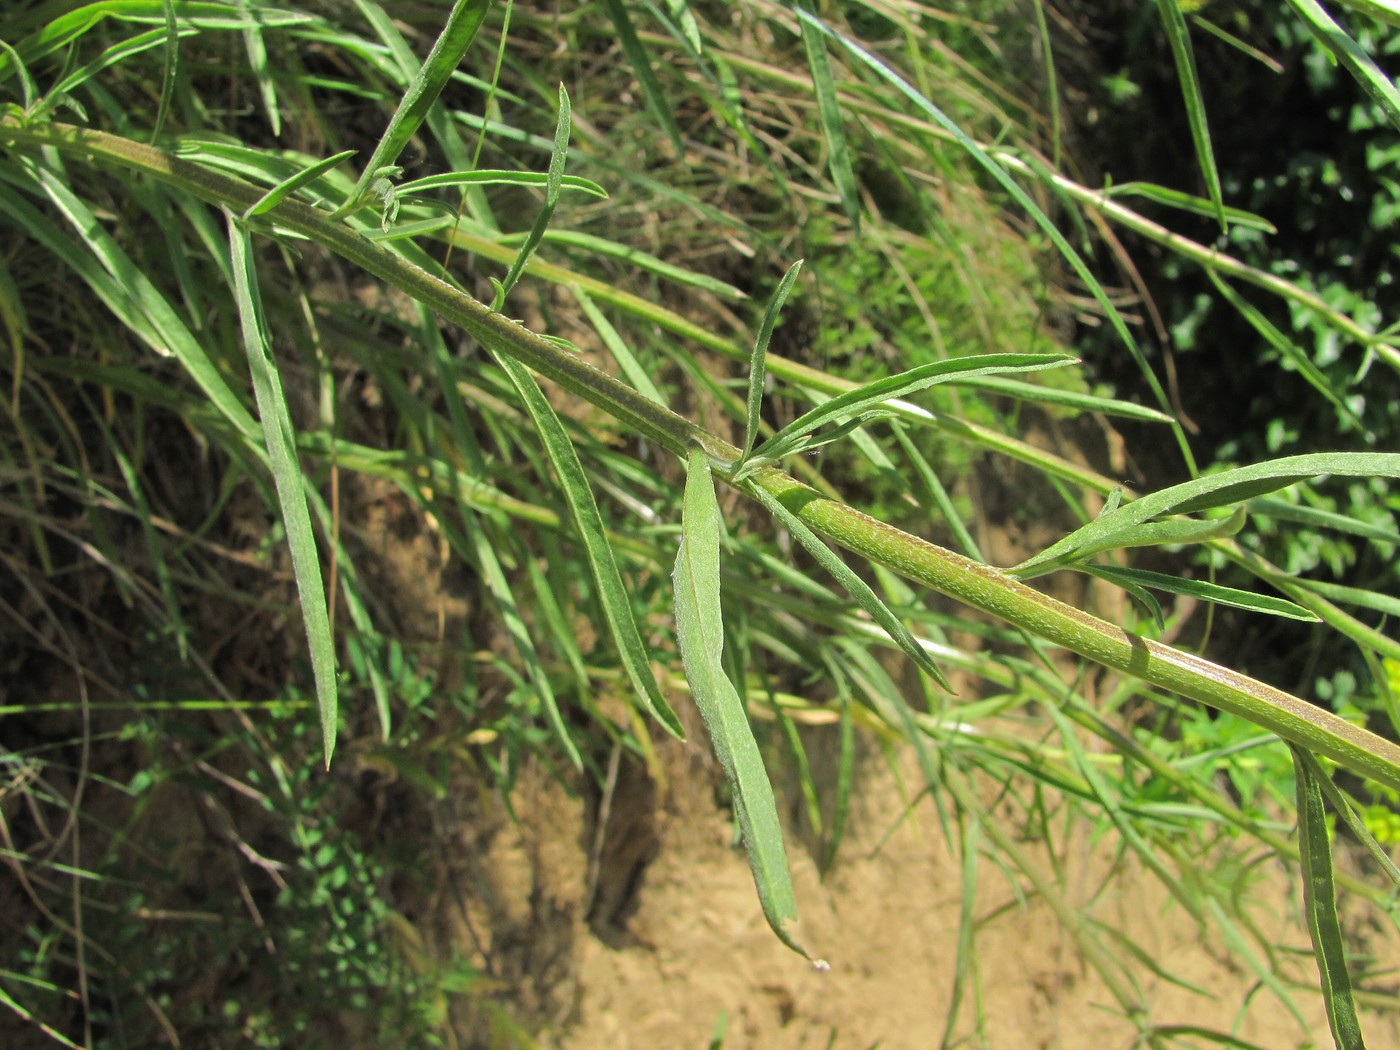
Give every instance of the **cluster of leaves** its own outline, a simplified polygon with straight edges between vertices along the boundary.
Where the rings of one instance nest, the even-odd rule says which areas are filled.
[[[1303,1023],[1283,960],[1260,944],[1232,884],[1194,877],[1223,836],[1301,864],[1323,991],[1339,1044],[1359,1039],[1335,906],[1323,797],[1363,842],[1375,840],[1310,751],[1390,789],[1400,788],[1400,751],[1380,737],[1270,687],[1057,603],[1020,582],[1056,568],[1092,572],[1133,596],[1145,634],[1172,626],[1154,591],[1324,621],[1381,669],[1400,646],[1236,540],[1258,500],[1320,476],[1400,477],[1395,454],[1303,455],[1198,477],[1189,441],[1132,330],[1073,242],[1078,216],[1052,222],[1048,199],[1169,242],[1186,259],[1304,305],[1392,369],[1396,349],[1308,291],[1169,235],[1123,202],[1145,196],[1250,229],[1211,176],[1206,200],[1154,186],[1107,194],[1076,184],[1030,148],[1029,110],[988,85],[990,27],[968,14],[860,3],[830,16],[805,3],[752,6],[713,23],[685,2],[643,7],[609,0],[563,22],[551,11],[458,0],[420,49],[382,6],[104,2],[62,13],[28,6],[0,52],[1,220],[19,245],[0,267],[10,389],[4,520],[34,557],[4,565],[27,599],[11,616],[44,621],[78,694],[60,756],[87,775],[94,702],[142,712],[141,675],[91,658],[105,633],[129,654],[153,631],[229,712],[248,696],[278,695],[284,664],[251,637],[240,666],[214,670],[230,622],[303,623],[327,763],[338,737],[392,739],[438,703],[505,790],[530,755],[573,783],[604,779],[598,757],[617,747],[654,762],[653,734],[680,734],[672,703],[689,691],[725,772],[765,915],[788,944],[796,908],[766,762],[792,762],[830,865],[848,816],[857,728],[913,749],[961,861],[964,915],[943,1043],[961,1040],[960,1007],[975,982],[979,857],[1050,904],[1142,1042],[1234,1037],[1199,1025],[1184,1033],[1154,1018],[1140,975],[1161,970],[1070,903],[1064,879],[1018,841],[1021,825],[1052,831],[1060,814],[1111,828],[1209,935],[1218,936]],[[372,853],[328,824],[335,810],[292,733],[258,760],[297,774],[247,786],[276,805],[300,856],[282,892],[301,978],[368,1004],[403,972],[382,947],[392,916]],[[950,466],[1001,456],[1038,476],[1077,530],[1009,573],[984,564]],[[1191,480],[1133,499],[1106,477],[1014,434],[1019,405],[1053,417],[1089,414],[1150,422],[1171,435]],[[1302,821],[1301,848],[1219,786],[1219,771],[1259,791],[1239,742],[1120,721],[1129,699],[1177,708],[1169,693],[1211,704],[1293,744],[1296,791],[1270,800]],[[1050,293],[1034,277],[1036,250],[1052,249],[1140,368],[1154,407],[1096,397],[1084,381],[1042,382],[1071,364],[1044,326]],[[440,584],[466,576],[471,614],[437,609],[438,645],[394,627],[393,603],[426,599],[383,565],[355,512],[386,492],[438,554],[426,559]],[[40,950],[5,963],[5,1000],[16,1014],[51,1025],[21,987],[87,987],[89,935],[41,904]],[[1113,564],[1129,548],[1201,544],[1291,601]],[[834,799],[822,808],[796,725],[818,713],[838,728],[841,762]],[[246,1038],[275,1042],[316,1007],[228,997]],[[1180,9],[1158,4],[1182,75],[1203,170],[1215,171]],[[827,291],[832,306],[811,329],[833,345],[812,353],[779,322],[798,300]],[[1120,672],[1093,703],[1050,656],[1056,645]],[[959,555],[856,511],[845,484],[853,478],[866,505],[943,532]],[[445,697],[421,685],[454,652],[467,685]],[[75,1032],[121,1035],[80,990]],[[1334,514],[1331,530],[1374,543],[1385,526]],[[541,82],[539,57],[564,45],[567,86]],[[448,778],[399,752],[400,766],[432,795]],[[744,258],[715,273],[697,227]],[[249,567],[285,571],[283,589],[240,586]],[[37,747],[12,751],[17,770],[61,762]],[[119,1001],[175,976],[171,969],[108,992]],[[773,715],[768,757],[748,718],[759,707]],[[407,1014],[452,1030],[436,1002]],[[740,510],[717,499],[717,481],[747,497]],[[5,714],[38,717],[37,690]],[[1355,881],[1359,892],[1393,909],[1386,890]],[[787,263],[806,234],[807,269]],[[56,791],[81,820],[81,793]],[[1035,232],[1016,236],[1003,204]]]

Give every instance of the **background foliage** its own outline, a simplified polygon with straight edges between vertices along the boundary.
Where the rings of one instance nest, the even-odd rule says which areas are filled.
[[[1008,624],[904,581],[885,564],[835,555],[725,442],[773,459],[814,491],[993,566],[1021,562],[1136,494],[1283,454],[1394,449],[1396,352],[1390,344],[1394,124],[1319,52],[1298,12],[1260,4],[1052,6],[988,1],[934,5],[491,5],[243,3],[22,4],[4,28],[0,294],[8,379],[0,480],[5,623],[3,997],[16,1030],[70,1045],[318,1045],[349,1039],[527,1045],[545,1024],[508,993],[511,971],[479,946],[442,946],[424,921],[445,824],[537,762],[576,792],[606,800],[620,762],[660,779],[659,751],[696,701],[720,753],[765,910],[781,934],[794,907],[762,797],[766,768],[789,770],[822,867],[839,864],[859,746],[915,751],[931,805],[961,857],[964,900],[975,899],[979,855],[1022,891],[1047,899],[1142,1045],[1232,1044],[1228,1031],[1168,1024],[1142,990],[1158,966],[1089,915],[1023,845],[1087,826],[1152,872],[1203,931],[1301,1022],[1302,970],[1251,925],[1247,874],[1262,858],[1306,866],[1315,951],[1338,1045],[1354,1045],[1350,983],[1371,1003],[1394,979],[1382,960],[1341,960],[1323,796],[1343,818],[1344,886],[1393,926],[1394,789],[1384,777],[1329,773],[1249,720],[1208,710],[1129,675],[1090,676],[1010,607]],[[1397,732],[1393,463],[1376,456],[1353,478],[1219,496],[1222,512],[1250,497],[1248,524],[1199,514],[1128,558],[1117,536],[1094,569],[1122,591],[1060,573],[1043,586],[1129,630],[1209,650],[1393,740]],[[968,905],[943,1044],[981,1035],[975,933]],[[787,430],[825,400],[900,373],[937,385],[875,390],[825,430]],[[415,266],[493,305],[474,312],[365,264],[381,256],[395,275]],[[1247,610],[1206,627],[1207,564]],[[1164,246],[1153,221],[1232,256],[1240,271]],[[692,619],[673,606],[680,531],[691,554]],[[1390,55],[1394,31],[1357,17],[1346,25],[1369,53]],[[1313,612],[1299,619],[1265,618],[1262,580]],[[833,784],[812,775],[812,732],[838,754]],[[1171,28],[1188,15],[1196,63],[1184,79]],[[1255,117],[1297,109],[1317,116],[1281,125]],[[586,364],[620,377],[630,391],[594,382]],[[1070,349],[1091,368],[1046,367]],[[554,380],[542,390],[515,354]]]

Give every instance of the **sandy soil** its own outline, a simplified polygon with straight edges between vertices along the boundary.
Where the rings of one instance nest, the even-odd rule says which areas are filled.
[[[481,893],[454,917],[497,939],[487,949],[506,1001],[544,1028],[541,1045],[575,1050],[668,1047],[917,1049],[941,1045],[955,983],[961,887],[958,861],[946,844],[931,803],[922,803],[907,821],[892,773],[869,763],[850,838],[825,881],[802,845],[789,843],[804,942],[832,964],[823,974],[779,943],[764,924],[746,862],[733,843],[729,817],[715,802],[710,771],[695,743],[673,749],[667,790],[621,784],[600,855],[588,827],[597,811],[539,775],[530,776],[517,801],[518,826],[503,822],[483,864],[473,865]],[[1063,873],[1059,885],[1069,901],[1124,934],[1146,958],[1196,991],[1137,967],[1142,1000],[1155,1023],[1213,1028],[1267,1049],[1330,1044],[1325,1016],[1317,995],[1294,994],[1305,1013],[1302,1025],[1217,943],[1202,940],[1197,924],[1150,874],[1125,861],[1109,876],[1114,843],[1074,834],[1053,861],[1040,844],[1023,844]],[[967,987],[948,1045],[1059,1048],[1135,1046],[1135,1031],[1048,905],[982,858],[977,883],[976,987]],[[1269,870],[1256,882],[1247,911],[1261,933],[1282,949],[1304,950],[1308,936],[1297,920],[1298,890],[1282,870]],[[1400,1045],[1394,1016],[1366,1018],[1372,1047]],[[1309,957],[1299,956],[1296,979],[1313,982]],[[1175,1046],[1209,1045],[1190,1035]],[[976,1041],[979,1011],[986,1042]]]

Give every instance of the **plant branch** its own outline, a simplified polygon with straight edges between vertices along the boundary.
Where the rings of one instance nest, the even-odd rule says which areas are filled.
[[[903,532],[823,495],[776,469],[757,470],[746,483],[758,485],[819,534],[854,553],[1091,660],[1167,690],[1238,715],[1378,783],[1400,790],[1400,747],[1292,695],[1195,656],[1137,636],[1043,594],[1001,572]],[[490,308],[459,289],[366,238],[354,228],[332,220],[327,213],[287,199],[265,214],[267,222],[316,242],[428,306],[494,350],[513,357],[682,458],[697,444],[719,467],[721,476],[739,460],[738,449]],[[0,117],[0,144],[55,148],[78,157],[141,172],[214,205],[244,210],[264,196],[262,189],[128,139],[60,123],[29,126],[12,116]]]

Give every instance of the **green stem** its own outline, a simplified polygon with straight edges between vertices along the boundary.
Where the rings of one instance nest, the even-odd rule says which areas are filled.
[[[749,479],[779,500],[812,530],[854,553],[1105,666],[1246,719],[1386,786],[1400,789],[1400,748],[1303,700],[1209,661],[1134,635],[1032,589],[996,570],[903,532],[823,495],[776,469],[764,469]],[[737,463],[740,450],[502,315],[447,282],[393,254],[322,212],[288,199],[265,214],[269,222],[316,242],[425,304],[495,350],[508,354],[682,458],[697,444],[722,468]],[[29,127],[9,116],[0,118],[0,144],[56,148],[70,154],[142,172],[212,204],[244,210],[263,195],[262,189],[119,136],[57,123]]]

